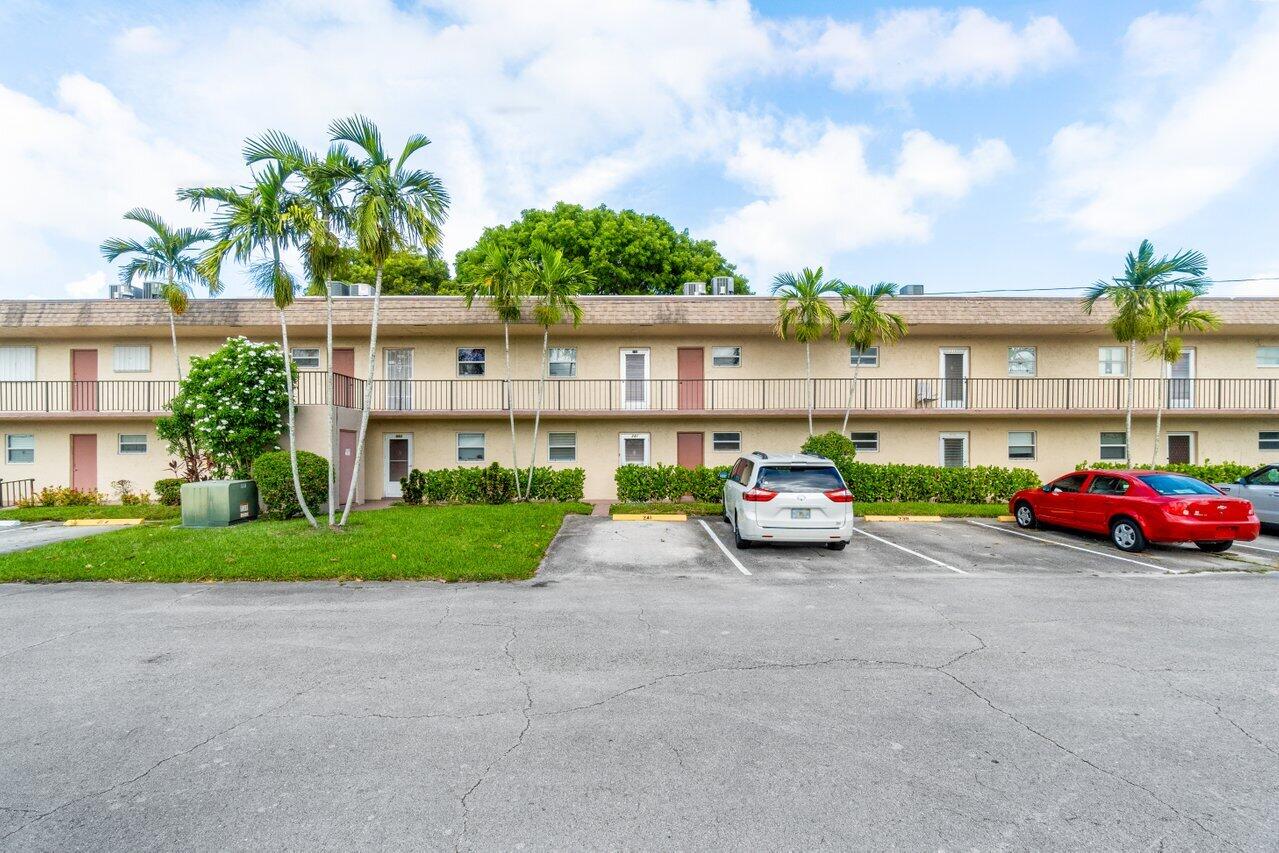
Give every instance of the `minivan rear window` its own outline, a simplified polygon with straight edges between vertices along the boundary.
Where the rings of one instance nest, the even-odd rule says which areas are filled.
[[[1139,479],[1159,494],[1165,496],[1200,495],[1220,495],[1219,491],[1213,487],[1196,479],[1187,476],[1172,474],[1154,474],[1150,475],[1139,475]]]
[[[761,468],[756,484],[757,488],[779,493],[808,493],[825,492],[844,488],[844,484],[836,467],[766,465]]]

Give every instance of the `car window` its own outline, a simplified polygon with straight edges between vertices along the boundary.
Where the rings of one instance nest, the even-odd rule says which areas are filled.
[[[1096,475],[1087,489],[1090,494],[1111,495],[1124,495],[1130,487],[1129,482],[1119,477],[1107,475]]]
[[[1140,480],[1161,495],[1168,496],[1197,495],[1220,495],[1219,491],[1213,487],[1201,481],[1187,476],[1175,474],[1151,474],[1138,476]]]
[[[1248,475],[1244,480],[1251,485],[1279,485],[1279,467],[1272,466]]]
[[[1059,490],[1063,492],[1075,493],[1079,492],[1087,476],[1086,474],[1072,474],[1060,478],[1050,484],[1053,490]]]
[[[730,472],[729,479],[734,482],[741,483],[743,482],[741,475],[746,463],[745,459],[739,459],[733,466]]]
[[[844,488],[844,484],[838,470],[834,467],[767,465],[761,468],[756,484],[758,488],[780,493],[815,492],[825,492]]]

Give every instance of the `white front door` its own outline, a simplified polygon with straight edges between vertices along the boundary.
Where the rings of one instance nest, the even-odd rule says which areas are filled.
[[[646,409],[650,407],[649,380],[649,360],[650,352],[648,348],[622,349],[620,367],[622,383],[622,408],[627,409]]]
[[[413,433],[389,433],[384,435],[384,470],[385,474],[384,497],[397,498],[402,496],[401,478],[407,477],[412,467],[413,449]]]
[[[386,397],[385,408],[393,410],[407,410],[412,408],[413,349],[409,348],[385,348],[384,353],[384,376],[386,380]]]
[[[1194,408],[1195,349],[1187,348],[1182,351],[1180,358],[1174,363],[1167,366],[1168,380],[1168,408]]]
[[[967,467],[969,459],[968,447],[969,433],[941,433],[939,439],[939,462],[942,467],[953,468]]]
[[[939,353],[939,365],[942,390],[940,401],[941,408],[964,408],[967,404],[967,393],[969,358],[969,350],[965,348],[942,348]]]

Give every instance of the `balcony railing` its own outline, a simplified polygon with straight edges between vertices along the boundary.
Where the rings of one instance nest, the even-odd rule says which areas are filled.
[[[774,379],[628,380],[548,379],[543,387],[542,411],[549,413],[687,412],[692,413],[780,413],[805,411],[810,401],[818,412],[840,412],[850,403],[854,411],[896,413],[921,412],[1016,412],[1111,413],[1125,411],[1129,383],[1123,378],[1024,378],[960,379],[915,378],[815,379],[810,384],[801,378]],[[152,414],[162,412],[179,388],[173,380],[106,380],[93,382],[65,381],[0,381],[0,414]],[[532,411],[538,404],[538,380],[462,379],[421,380],[374,380],[370,393],[372,411],[432,414],[470,414]],[[1134,382],[1134,409],[1151,412],[1161,402],[1168,411],[1279,412],[1278,379],[1139,379]],[[329,401],[328,376],[324,371],[300,371],[294,394],[299,405],[323,405]],[[339,407],[358,409],[364,405],[365,380],[334,374],[331,397]]]

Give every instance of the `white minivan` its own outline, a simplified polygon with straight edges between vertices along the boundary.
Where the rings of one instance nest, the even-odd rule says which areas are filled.
[[[853,531],[853,497],[835,464],[823,457],[803,454],[771,454],[755,451],[739,459],[725,477],[723,495],[725,519],[733,528],[736,547],[749,548],[755,542],[800,542],[821,543],[831,550],[842,550],[851,539]]]

